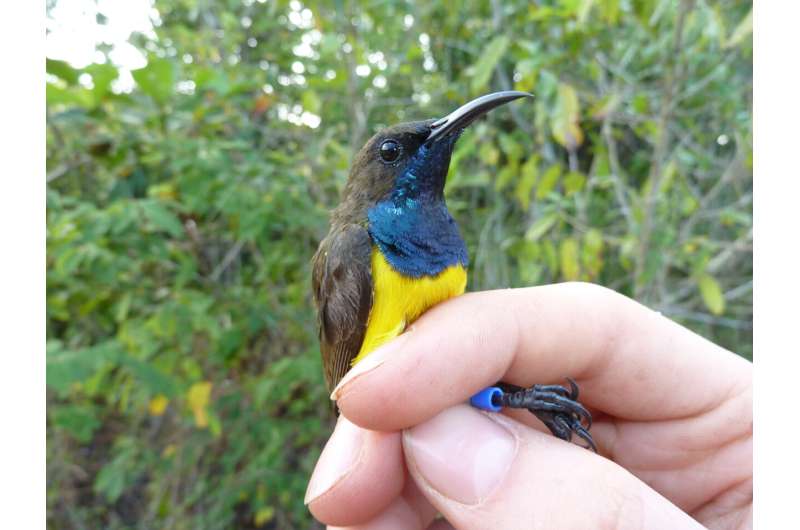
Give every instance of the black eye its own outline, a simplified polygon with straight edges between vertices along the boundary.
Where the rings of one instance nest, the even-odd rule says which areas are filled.
[[[399,158],[401,150],[400,144],[394,140],[386,140],[381,144],[380,149],[380,154],[382,159],[386,162],[394,162]]]

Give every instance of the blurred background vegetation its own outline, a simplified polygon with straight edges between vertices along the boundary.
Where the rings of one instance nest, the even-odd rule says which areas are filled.
[[[506,107],[471,129],[457,145],[447,188],[448,202],[469,244],[471,290],[573,280],[595,281],[632,296],[745,357],[751,358],[752,276],[752,2],[699,0],[401,1],[160,0],[145,9],[153,28],[130,36],[143,66],[131,71],[116,61],[114,47],[100,42],[91,65],[47,59],[47,245],[48,525],[53,528],[307,528],[313,524],[302,502],[306,481],[333,422],[323,382],[309,284],[309,262],[346,178],[351,155],[381,125],[443,115],[472,96],[512,87],[536,93],[536,99]],[[111,2],[99,2],[89,24],[108,25]],[[49,18],[71,0],[47,1]]]

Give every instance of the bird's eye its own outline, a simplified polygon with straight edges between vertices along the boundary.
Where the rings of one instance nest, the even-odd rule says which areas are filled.
[[[394,140],[385,140],[380,146],[380,154],[383,161],[388,162],[394,162],[399,158],[401,150],[400,144]]]

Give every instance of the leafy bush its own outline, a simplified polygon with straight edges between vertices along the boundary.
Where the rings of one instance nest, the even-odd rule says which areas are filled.
[[[47,243],[48,525],[54,528],[306,528],[312,524],[302,501],[306,482],[333,420],[322,377],[309,286],[309,263],[345,180],[351,155],[381,124],[440,116],[474,95],[511,87],[536,93],[534,102],[517,102],[473,127],[458,144],[446,192],[471,252],[470,290],[572,280],[595,281],[626,293],[744,356],[751,356],[752,282],[751,5],[746,1],[564,0],[549,2],[346,3],[248,0],[196,4],[185,0],[159,0],[154,38],[136,34],[134,41],[149,63],[133,73],[133,91],[115,90],[123,72],[108,62],[81,69],[48,58],[47,107]]]

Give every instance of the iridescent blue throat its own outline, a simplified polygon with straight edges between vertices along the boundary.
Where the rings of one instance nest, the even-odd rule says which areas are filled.
[[[401,274],[412,277],[435,276],[450,266],[462,264],[465,268],[468,264],[468,254],[457,225],[447,209],[443,195],[444,180],[449,166],[453,140],[439,143],[430,148],[422,145],[397,180],[389,198],[375,205],[368,211],[369,231],[372,239],[391,266]]]

